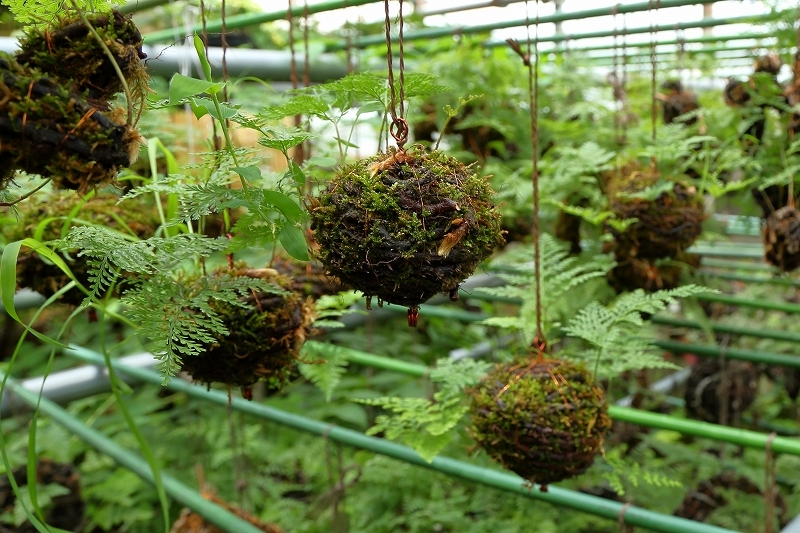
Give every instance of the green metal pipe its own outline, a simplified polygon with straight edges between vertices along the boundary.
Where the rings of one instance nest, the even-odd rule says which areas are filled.
[[[758,40],[768,38],[775,38],[774,33],[759,33],[735,34],[723,36],[709,36],[696,38],[663,40],[655,42],[656,46],[704,43],[717,43],[726,42],[734,40],[745,40],[749,39]],[[600,45],[562,48],[554,48],[541,51],[544,53],[558,53],[560,54],[573,52],[598,51],[613,49],[615,47],[613,43]],[[651,45],[650,43],[637,42],[633,43],[626,43],[625,47],[626,51],[632,48],[649,49]],[[501,42],[491,42],[490,44],[494,46],[499,46]],[[622,49],[621,43],[617,43],[617,48]],[[621,29],[617,34],[622,37]]]
[[[548,503],[577,510],[612,520],[622,519],[627,524],[663,533],[735,533],[731,530],[658,513],[632,506],[626,507],[617,502],[551,486],[546,493],[531,489],[520,477],[509,473],[480,467],[446,457],[438,456],[428,463],[410,448],[358,432],[269,407],[263,404],[236,398],[229,399],[226,393],[197,386],[174,378],[167,386],[170,390],[181,392],[193,397],[224,406],[230,405],[235,410],[297,430],[320,436],[333,441],[455,477]],[[123,366],[114,361],[114,365],[121,372],[153,384],[161,384],[161,376],[155,371]],[[94,364],[103,364],[103,358],[98,354],[79,347],[72,347],[66,354]],[[420,373],[412,374],[422,376],[428,371],[423,365]],[[773,450],[778,451],[773,442]]]
[[[288,15],[288,10],[282,10],[273,12],[245,14],[226,17],[225,22],[226,30],[232,30],[279,20],[286,19]],[[307,10],[308,15],[350,7],[360,6],[378,2],[381,0],[329,0],[316,3],[309,3]],[[168,42],[174,39],[174,30],[170,28],[144,35],[146,45],[162,42]],[[206,22],[206,31],[210,33],[221,32],[223,24],[221,19],[215,19]],[[298,4],[291,10],[294,17],[302,17],[306,12],[306,6]],[[200,23],[191,28],[191,32],[196,33],[202,32],[203,27]]]
[[[788,331],[778,331],[774,330],[749,328],[719,323],[717,322],[709,322],[710,329],[715,332],[732,334],[734,335],[768,339],[787,342],[800,343],[800,333]],[[704,329],[703,325],[697,322],[669,317],[658,315],[651,317],[651,322],[654,324],[693,329]]]
[[[800,356],[783,354],[753,350],[730,348],[721,348],[715,345],[711,345],[693,344],[667,340],[653,340],[651,343],[655,346],[676,354],[691,353],[699,356],[712,357],[719,357],[723,354],[725,358],[785,367],[800,368]]]
[[[694,296],[699,300],[733,305],[741,307],[745,307],[766,310],[779,311],[787,313],[800,313],[800,304],[796,304],[787,302],[775,302],[767,300],[755,299],[750,299],[740,298],[724,294],[701,294]]]
[[[524,26],[531,23],[531,19],[518,19],[468,26],[451,26],[432,28],[427,28],[415,31],[410,31],[404,34],[404,42],[418,40],[425,40],[457,35],[483,33],[495,30]],[[561,12],[539,17],[538,24],[554,23],[620,14],[647,11],[653,9],[654,4],[648,1],[624,5],[619,3],[614,6],[574,12]],[[357,48],[363,48],[385,44],[385,35],[371,35],[355,39],[351,46]],[[660,7],[665,8],[679,7],[698,4],[697,0],[661,0]],[[346,49],[348,45],[345,40],[329,45],[325,50],[330,51]],[[754,21],[754,17],[738,17],[739,22],[749,23]],[[539,42],[551,42],[561,36],[541,38]],[[570,40],[584,38],[577,35],[565,36]],[[636,28],[626,30],[628,34],[635,33]],[[665,29],[682,29],[675,25]],[[712,0],[707,3],[712,3],[721,0]],[[610,35],[614,34],[613,30]]]
[[[704,257],[702,260],[702,266],[707,267],[736,269],[754,271],[778,272],[778,269],[765,263],[757,263],[749,261],[736,261]]]
[[[733,257],[759,259],[763,259],[764,255],[763,247],[760,245],[755,246],[751,245],[727,246],[723,246],[703,244],[699,244],[691,247],[687,251],[690,253],[694,253],[705,256],[714,257]]]
[[[34,408],[39,401],[39,412],[47,415],[56,423],[80,438],[97,451],[109,456],[118,464],[152,484],[154,479],[150,468],[146,461],[130,451],[121,447],[116,443],[72,416],[66,411],[46,398],[39,400],[37,395],[9,380],[8,384],[16,397]],[[261,530],[227,510],[204,498],[199,494],[169,475],[162,473],[161,477],[166,493],[174,500],[201,515],[205,520],[227,532],[248,533],[260,533]]]
[[[715,54],[720,52],[763,49],[769,47],[769,45],[750,45],[725,46],[721,47],[706,47],[694,49],[686,49],[683,53],[685,58],[690,59],[702,54]],[[656,58],[676,59],[680,57],[679,51],[672,49],[673,50],[656,51]],[[582,56],[586,59],[597,60],[614,60],[614,55],[602,54],[604,55],[588,55]],[[639,49],[639,51],[635,50],[628,50],[628,54],[637,54],[633,58],[643,57],[641,54],[644,54],[646,49]],[[738,55],[736,56],[723,56],[717,58],[719,59],[735,59],[751,57]],[[644,59],[649,61],[649,51]],[[621,62],[621,58],[618,54],[617,60]]]
[[[134,0],[123,5],[118,8],[118,11],[124,14],[138,13],[149,9],[163,5],[168,4],[171,0]]]
[[[735,274],[719,272],[700,271],[701,276],[715,277],[721,279],[752,283],[759,283],[779,285],[794,287],[800,287],[800,279],[789,278],[774,276],[770,277],[758,276],[751,276],[740,274]]]

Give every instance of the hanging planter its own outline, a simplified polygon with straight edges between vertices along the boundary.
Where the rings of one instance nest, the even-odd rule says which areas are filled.
[[[763,231],[763,238],[765,250],[765,257],[768,262],[786,272],[794,271],[800,264],[800,213],[795,207],[785,206],[772,213],[767,219]]]
[[[609,182],[608,193],[611,208],[617,219],[629,219],[634,218],[638,220],[621,233],[610,226],[606,230],[611,233],[616,241],[618,250],[625,256],[652,259],[675,257],[692,245],[702,231],[702,224],[705,219],[702,197],[696,194],[694,187],[675,181],[670,189],[660,193],[652,200],[646,197],[647,189],[657,187],[664,182],[659,175],[648,170],[646,171],[635,171]]]
[[[45,242],[61,238],[61,231],[66,219],[74,212],[72,226],[86,223],[111,228],[124,233],[132,233],[143,239],[152,236],[160,223],[154,207],[136,200],[127,200],[117,205],[119,198],[115,196],[105,196],[95,197],[85,202],[75,194],[61,195],[34,202],[29,200],[20,204],[18,222],[3,227],[3,233],[8,242],[20,240],[40,232],[40,241]],[[43,259],[37,253],[24,249],[17,258],[17,287],[28,288],[46,297],[50,297],[72,280],[59,267]],[[86,287],[90,287],[89,268],[85,257],[79,256],[74,252],[63,258],[79,282]],[[84,292],[74,289],[62,295],[58,301],[70,305],[79,306],[85,298]],[[120,221],[124,221],[127,227],[120,226]]]
[[[718,424],[724,421],[729,424],[740,419],[742,414],[756,400],[758,373],[753,364],[739,361],[726,361],[723,368],[717,359],[704,359],[694,367],[687,381],[684,395],[687,415],[692,418],[712,423]]]
[[[663,119],[665,124],[671,124],[680,116],[686,113],[699,109],[699,105],[697,97],[692,91],[684,89],[681,82],[677,80],[672,80],[664,83],[661,88],[666,92],[657,94],[656,98],[662,102],[663,112]],[[692,117],[684,122],[687,126],[697,123],[697,117]]]
[[[262,279],[283,289],[285,293],[278,294],[252,291],[250,295],[242,299],[243,307],[211,299],[209,304],[229,332],[229,335],[215,335],[215,341],[209,343],[201,354],[183,357],[182,368],[195,381],[207,384],[216,383],[241,387],[246,398],[250,387],[258,381],[265,381],[269,389],[280,389],[288,379],[301,347],[308,335],[313,318],[313,307],[305,296],[292,290],[292,280],[271,269],[251,269],[242,264],[236,264],[232,270],[226,269],[220,270],[210,276],[226,273],[233,276],[245,276]]]
[[[470,432],[480,446],[495,460],[527,481],[540,484],[544,492],[549,484],[581,474],[591,466],[602,445],[611,424],[603,394],[595,385],[593,376],[584,366],[565,361],[541,359],[498,364],[472,392],[471,423]]]
[[[310,297],[316,300],[322,296],[337,294],[342,288],[340,283],[337,279],[327,275],[323,266],[314,261],[301,262],[285,257],[278,257],[272,261],[272,267],[280,273],[292,279],[292,290]]]
[[[137,157],[141,138],[135,128],[121,121],[122,111],[118,109],[106,115],[90,104],[80,95],[70,91],[68,85],[29,67],[22,66],[12,59],[0,57],[0,80],[8,90],[4,96],[0,96],[0,179],[5,187],[16,169],[50,178],[53,187],[76,190],[81,193],[112,181],[121,169],[128,166]]]
[[[458,287],[496,247],[503,244],[499,213],[491,201],[492,191],[487,179],[479,176],[455,159],[437,150],[431,151],[416,145],[407,150],[391,150],[346,166],[339,171],[314,203],[310,211],[315,237],[319,245],[318,257],[331,274],[370,298],[377,297],[379,304],[386,302],[409,307],[411,313],[422,303],[441,291],[457,298]]]
[[[15,57],[19,63],[60,80],[69,80],[70,91],[83,94],[89,101],[107,103],[124,89],[113,64],[96,38],[81,19],[61,19],[57,24],[47,28],[31,28],[20,41],[20,50]],[[87,20],[95,30],[111,53],[134,94],[134,98],[143,103],[147,93],[148,74],[141,60],[147,57],[142,51],[143,37],[130,17],[114,11],[109,14],[88,16]]]

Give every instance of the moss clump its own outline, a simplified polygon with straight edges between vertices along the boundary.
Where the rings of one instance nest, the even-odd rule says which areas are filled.
[[[4,226],[1,230],[6,241],[11,242],[34,236],[39,231],[41,235],[39,240],[43,242],[62,238],[62,228],[69,217],[73,220],[70,227],[87,222],[95,225],[108,227],[123,232],[133,234],[142,239],[152,236],[160,223],[154,206],[135,200],[127,200],[117,205],[119,197],[108,195],[95,197],[85,202],[73,194],[62,194],[55,196],[35,198],[19,204],[18,222]],[[58,267],[44,260],[36,253],[24,247],[19,254],[17,265],[17,285],[21,288],[29,288],[48,298],[69,282],[70,278]],[[64,258],[71,271],[85,287],[89,287],[88,266],[84,258],[72,253]],[[74,288],[61,296],[59,302],[79,306],[86,295]],[[119,221],[125,221],[124,227]]]
[[[607,231],[612,234],[624,256],[652,259],[675,257],[692,245],[702,231],[702,224],[705,219],[702,197],[696,194],[694,188],[676,181],[671,190],[660,194],[653,200],[634,196],[648,188],[657,184],[661,179],[657,173],[635,171],[620,178],[614,178],[609,182],[608,191],[610,206],[618,219],[636,218],[637,222],[633,223],[622,233],[608,226]]]
[[[499,213],[490,200],[493,192],[486,178],[480,177],[455,159],[439,151],[428,151],[416,145],[407,151],[391,151],[347,165],[338,172],[311,208],[312,227],[319,246],[318,257],[331,274],[369,297],[404,306],[415,307],[440,292],[454,291],[503,240]]]
[[[342,290],[341,284],[336,278],[326,275],[324,267],[315,261],[304,262],[300,262],[284,257],[278,257],[272,263],[272,267],[282,274],[292,279],[292,290],[303,294],[316,300],[322,296],[336,294]]]
[[[246,308],[213,300],[208,305],[216,312],[229,332],[228,336],[216,335],[216,341],[206,347],[206,351],[198,355],[184,357],[182,370],[188,373],[194,381],[208,384],[221,383],[230,386],[238,386],[245,390],[258,381],[263,379],[271,389],[279,389],[287,382],[302,345],[308,335],[313,318],[313,307],[308,298],[292,289],[292,280],[272,269],[251,269],[242,264],[236,264],[233,270],[221,269],[210,276],[223,274],[260,278],[287,291],[284,295],[252,291],[250,295],[242,300]]]
[[[527,360],[497,365],[471,393],[472,397],[470,432],[479,444],[493,459],[530,482],[542,485],[544,490],[548,484],[579,475],[591,466],[612,423],[607,414],[607,407],[602,392],[595,386],[593,376],[583,365],[557,360]]]
[[[54,188],[72,189],[82,193],[89,189],[112,181],[118,172],[136,158],[141,138],[135,129],[118,121],[118,113],[104,114],[90,104],[80,95],[71,91],[65,84],[34,69],[21,65],[8,56],[0,56],[0,101],[0,176],[6,179],[5,186],[15,170],[50,177]]]
[[[755,400],[758,382],[758,372],[753,364],[739,361],[726,361],[722,366],[718,359],[704,359],[693,368],[686,385],[684,397],[687,415],[695,419],[717,424],[723,422],[733,424],[740,420],[743,413]]]
[[[800,211],[792,207],[787,206],[779,209],[767,218],[763,231],[763,237],[765,249],[765,257],[768,262],[786,272],[794,270],[800,266]]]
[[[682,253],[677,258],[666,261],[645,259],[614,254],[617,263],[608,273],[607,278],[610,285],[617,293],[642,289],[648,292],[673,289],[679,286],[684,273],[699,266],[699,258],[696,254]],[[604,246],[604,253],[615,251],[612,246]]]
[[[90,99],[106,103],[111,101],[123,88],[114,66],[98,42],[81,19],[60,19],[52,27],[30,29],[20,41],[20,50],[15,57],[19,63],[61,80],[70,80],[72,91],[83,94]],[[142,51],[143,37],[130,17],[115,11],[109,14],[95,15],[86,17],[110,51],[133,92],[133,96],[141,104],[146,96],[148,75],[141,60],[147,57]]]

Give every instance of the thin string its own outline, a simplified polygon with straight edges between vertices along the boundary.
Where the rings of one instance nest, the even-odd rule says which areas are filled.
[[[618,4],[615,4],[612,10],[614,28],[613,33],[613,65],[612,69],[615,83],[618,84],[621,82],[619,71],[618,38],[617,24]],[[615,110],[613,119],[615,136],[618,140],[621,135],[620,113],[621,103],[618,97],[618,91],[612,86],[615,102]]]
[[[660,7],[660,0],[649,0],[648,10],[650,11],[650,17],[651,21],[650,28],[650,51],[651,73],[651,130],[652,140],[655,141],[657,137],[657,111],[656,88],[656,71],[657,67],[656,54],[656,34],[654,22],[654,18],[657,14],[657,11]],[[653,158],[652,165],[655,166],[655,158]]]
[[[227,59],[226,57],[228,45],[227,41],[226,10],[226,0],[222,0],[221,5],[221,35],[222,57],[223,82],[227,82],[229,78],[228,74]],[[228,101],[228,92],[227,83],[224,83],[222,92],[224,101]]]
[[[627,41],[627,13],[622,13],[622,47],[622,70],[621,87],[623,91],[626,91],[628,72]],[[627,141],[627,128],[628,124],[627,115],[627,103],[623,102],[623,111],[625,120],[622,121],[622,135],[620,144],[624,145]]]
[[[539,204],[538,133],[538,67],[539,63],[538,42],[539,7],[537,1],[535,9],[534,36],[533,43],[531,42],[529,13],[527,0],[525,0],[526,17],[527,48],[530,107],[532,147],[532,152],[533,219],[534,269],[536,312],[536,336],[534,343],[540,358],[544,359],[544,353],[547,347],[542,325],[542,305],[540,231]]]
[[[400,83],[399,91],[400,103],[399,107],[400,111],[400,115],[397,114],[397,106],[395,94],[395,86],[393,70],[393,60],[390,31],[391,25],[389,6],[390,0],[384,0],[385,14],[385,31],[387,50],[388,78],[391,104],[390,111],[392,122],[389,131],[396,142],[399,149],[402,150],[404,145],[408,139],[409,128],[407,123],[403,117],[404,111],[404,68],[403,33],[403,1],[400,0],[399,4],[400,8],[398,17],[399,31],[399,59],[400,69],[399,73]]]
[[[310,75],[309,30],[309,10],[308,1],[304,0],[303,21],[303,33],[304,55],[304,66],[303,81],[304,87],[310,87]]]
[[[287,18],[289,25],[288,36],[288,40],[290,51],[290,80],[292,84],[292,88],[296,90],[299,86],[297,74],[296,56],[294,34],[294,21],[292,0],[288,0]]]

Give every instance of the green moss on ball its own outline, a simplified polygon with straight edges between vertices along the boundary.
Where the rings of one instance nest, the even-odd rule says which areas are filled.
[[[110,102],[116,94],[124,90],[114,66],[97,40],[80,18],[60,20],[47,28],[30,28],[20,40],[20,50],[15,57],[19,63],[36,69],[47,75],[63,80],[70,80],[71,90],[82,94],[91,99],[102,102]],[[140,61],[146,57],[142,50],[143,38],[130,16],[114,11],[109,14],[89,15],[87,19],[112,54],[137,101],[143,104],[146,94],[148,77],[145,66]]]
[[[608,186],[608,194],[611,208],[618,219],[638,219],[623,232],[607,228],[616,241],[618,256],[654,259],[677,256],[691,246],[702,232],[702,224],[705,218],[702,196],[698,195],[692,186],[676,181],[671,190],[660,194],[653,200],[634,196],[648,188],[657,185],[662,176],[648,170],[633,172],[611,180]]]
[[[182,369],[195,381],[207,384],[218,383],[246,389],[258,381],[265,381],[269,389],[278,390],[287,382],[302,346],[309,334],[314,317],[313,307],[309,299],[302,294],[292,290],[292,280],[272,269],[252,269],[243,264],[238,264],[231,270],[225,268],[212,273],[211,277],[223,274],[260,278],[285,290],[287,294],[275,294],[252,291],[248,297],[243,299],[246,308],[215,300],[209,301],[209,306],[217,313],[228,331],[228,335],[215,335],[216,341],[206,346],[206,350],[198,355],[184,357]]]
[[[111,195],[96,196],[85,202],[73,193],[62,193],[53,195],[35,196],[19,205],[17,220],[2,227],[2,234],[6,242],[12,242],[32,237],[38,232],[40,241],[45,242],[62,238],[62,229],[68,218],[72,218],[71,227],[87,223],[106,227],[144,239],[152,236],[160,224],[155,206],[136,199],[128,200],[118,204],[119,197]],[[48,298],[72,280],[61,269],[48,261],[43,260],[39,254],[22,247],[17,262],[17,284],[19,288],[29,288]],[[88,265],[85,258],[73,252],[62,257],[76,278],[86,287],[90,286]],[[84,293],[74,288],[61,296],[59,302],[76,306],[81,304],[85,297]]]
[[[316,240],[319,244],[318,258],[332,275],[369,297],[414,308],[439,292],[453,292],[497,246],[503,244],[499,213],[491,201],[493,192],[486,178],[480,177],[453,157],[415,145],[407,151],[391,150],[346,166],[339,171],[312,206],[310,212]]]
[[[88,102],[83,96],[72,91],[68,84],[30,67],[21,65],[11,57],[0,54],[0,83],[7,92],[0,99],[0,178],[5,179],[1,186],[6,186],[14,171],[18,170],[50,178],[53,188],[78,190],[79,194],[113,181],[120,170],[130,165],[137,157],[142,139],[137,130],[122,120],[123,111],[119,108],[107,113],[102,112]]]
[[[539,483],[545,491],[547,485],[581,474],[591,466],[611,425],[603,393],[595,386],[593,376],[583,365],[557,360],[523,360],[510,363],[500,363],[471,392],[472,399],[470,432],[478,443],[493,459],[531,483]]]

